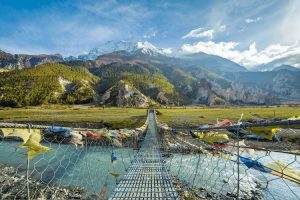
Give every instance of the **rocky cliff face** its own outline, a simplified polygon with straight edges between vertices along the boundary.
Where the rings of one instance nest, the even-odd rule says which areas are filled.
[[[216,82],[212,82],[205,78],[201,78],[193,88],[193,95],[194,93],[192,104],[204,104],[209,105],[229,103],[234,104],[272,104],[280,102],[276,97],[269,92],[264,91],[254,84],[250,84],[236,83],[232,82],[230,87],[225,88],[221,85]]]
[[[282,71],[282,70],[276,74],[273,78],[269,86],[269,89],[272,91],[277,95],[283,99],[300,99],[300,72]]]
[[[278,100],[282,100],[282,102],[286,100],[298,100],[299,102],[300,96],[300,72],[295,72],[287,70],[278,70],[280,71],[257,72],[235,73],[236,74],[231,73],[226,75],[227,77],[231,79],[235,86],[242,91],[247,91],[251,97],[254,98],[256,93],[263,94],[269,96],[259,101],[266,100],[270,101],[272,99],[278,102]]]
[[[193,99],[193,103],[196,104],[212,104],[213,102],[214,97],[216,96],[212,88],[212,84],[206,79],[205,78],[201,78],[199,82],[197,83],[195,88],[194,89],[195,93],[194,93],[195,95]]]
[[[126,107],[146,107],[150,105],[151,101],[151,100],[139,91],[125,82],[126,81],[119,81],[117,84],[107,90],[103,95],[101,99],[102,103],[103,104],[121,107],[125,106]]]
[[[63,58],[60,54],[46,55],[47,54],[35,55],[17,54],[13,55],[0,50],[0,68],[15,69],[19,69],[35,67],[38,65],[46,63],[57,62],[63,62]]]

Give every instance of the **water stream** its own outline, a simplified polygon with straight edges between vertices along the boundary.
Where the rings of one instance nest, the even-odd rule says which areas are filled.
[[[45,145],[50,146],[53,150],[47,153],[39,155],[30,160],[30,177],[51,184],[59,186],[78,186],[83,187],[88,194],[98,194],[105,182],[110,168],[114,173],[118,173],[124,175],[126,169],[130,164],[130,160],[132,160],[135,152],[132,148],[123,148],[113,149],[118,159],[113,168],[111,164],[111,156],[112,148],[108,147],[93,146],[83,147],[75,147],[74,145],[66,144],[58,144],[50,143]],[[26,149],[16,148],[20,142],[0,142],[0,163],[18,168],[19,173],[25,174],[27,156],[26,155]],[[112,176],[108,176],[108,185],[107,190],[109,195],[112,192],[116,185],[116,178]]]
[[[124,174],[136,152],[130,148],[123,148],[113,149],[110,147],[90,146],[84,147],[75,147],[74,145],[66,144],[47,143],[53,150],[47,153],[39,155],[30,161],[30,177],[41,180],[47,183],[62,186],[78,186],[82,187],[90,194],[98,194],[105,182],[108,172],[111,167],[111,152],[114,150],[118,158],[117,162],[113,170],[116,173]],[[167,166],[169,166],[171,174],[177,176],[182,180],[197,187],[201,187],[213,192],[225,194],[229,192],[235,193],[237,188],[237,163],[216,157],[202,154],[185,155],[176,154],[172,157],[167,159]],[[264,187],[267,186],[263,191],[264,199],[300,199],[300,186],[294,183],[271,174],[260,172],[241,165],[240,170],[240,189],[243,194],[250,194],[255,187],[257,181]],[[0,163],[18,168],[20,173],[25,173],[26,165],[26,149],[16,148],[20,142],[4,141],[0,143]],[[296,169],[300,170],[300,157],[288,154],[274,152],[267,156],[265,152],[256,152],[258,160],[263,163],[267,163],[280,160],[286,163],[293,163],[290,166]],[[112,176],[108,176],[108,194],[110,194],[116,186],[116,178]]]

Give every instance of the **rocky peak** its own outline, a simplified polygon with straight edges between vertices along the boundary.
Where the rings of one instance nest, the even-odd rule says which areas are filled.
[[[51,62],[59,62],[63,61],[63,57],[59,54],[46,55],[46,54],[35,55],[19,54],[17,54],[13,55],[0,50],[0,68],[17,69],[21,69],[26,68],[35,67],[38,65]]]
[[[118,51],[127,51],[129,52],[137,50],[136,43],[126,41],[120,40],[122,41],[109,41],[100,46],[101,47],[93,48],[93,49],[89,51],[89,53],[81,55],[78,56],[78,59],[83,60],[94,60],[99,56],[110,53]]]

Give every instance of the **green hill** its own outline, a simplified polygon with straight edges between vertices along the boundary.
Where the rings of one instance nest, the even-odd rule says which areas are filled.
[[[141,92],[155,101],[162,104],[174,104],[176,105],[184,103],[182,98],[179,92],[177,92],[174,86],[162,73],[158,68],[152,65],[137,63],[120,62],[116,63],[113,63],[101,66],[100,68],[95,68],[90,70],[96,75],[99,76],[101,80],[100,83],[99,92],[103,93],[110,88],[117,84],[121,80],[125,81]]]
[[[33,105],[38,105],[48,103],[88,103],[93,101],[95,93],[93,88],[99,80],[99,78],[93,75],[84,67],[70,67],[62,64],[52,63],[43,64],[35,68],[16,70],[0,73],[0,105],[4,106],[19,107]]]
[[[112,106],[145,107],[152,104],[169,105],[195,105],[204,104],[208,105],[221,104],[273,104],[279,102],[278,98],[299,100],[298,74],[285,70],[281,70],[277,72],[262,73],[242,72],[226,72],[232,68],[227,68],[222,71],[215,72],[198,62],[199,54],[190,58],[182,59],[160,55],[149,55],[139,51],[133,52],[120,51],[100,56],[94,61],[82,61],[74,60],[58,63],[41,64],[31,68],[9,71],[1,70],[0,75],[0,106],[21,107],[31,105],[38,105],[50,103],[57,104],[81,104],[92,103]],[[0,53],[3,63],[7,66],[13,56]],[[186,60],[195,61],[188,64]],[[238,69],[238,65],[233,69]]]

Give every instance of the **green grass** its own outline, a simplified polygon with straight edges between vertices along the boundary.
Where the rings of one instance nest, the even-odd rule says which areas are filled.
[[[82,106],[75,106],[53,105],[48,106],[44,106],[23,108],[0,108],[0,121],[13,122],[92,122],[103,122],[114,128],[131,128],[138,127],[144,124],[146,117],[146,109],[124,108],[107,108],[103,109],[98,107]]]
[[[146,109],[126,108],[107,108],[103,109],[98,107],[88,106],[46,105],[44,106],[21,108],[0,108],[0,121],[13,122],[92,122],[103,122],[114,128],[129,128],[138,127],[142,125],[146,119]],[[214,124],[218,120],[229,119],[235,121],[239,119],[242,113],[244,113],[243,120],[273,119],[275,110],[275,118],[279,119],[283,119],[300,114],[300,107],[292,107],[282,106],[280,107],[243,107],[221,108],[209,108],[205,107],[191,108],[185,108],[159,109],[157,110],[163,114],[157,116],[159,120],[167,123],[173,127],[180,127],[184,126],[189,127],[196,127],[202,124]]]
[[[300,107],[294,107],[283,106],[279,107],[242,107],[220,108],[206,108],[208,107],[188,108],[158,109],[159,113],[160,111],[162,115],[158,115],[158,119],[174,127],[180,127],[184,126],[191,127],[196,127],[202,124],[212,124],[216,123],[217,119],[221,120],[226,119],[232,120],[236,122],[240,117],[243,112],[244,116],[244,120],[254,121],[260,119],[285,119],[296,115],[300,115]]]

